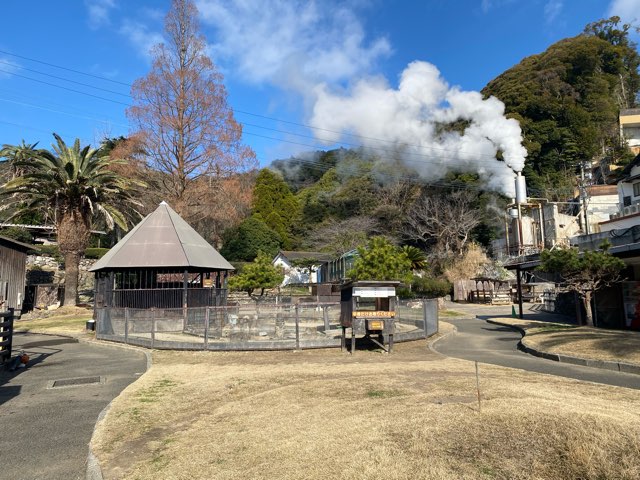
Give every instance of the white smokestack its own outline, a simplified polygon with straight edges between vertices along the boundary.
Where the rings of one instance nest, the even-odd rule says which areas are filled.
[[[515,179],[516,203],[520,204],[527,203],[527,198],[526,181],[525,177],[521,175],[521,172],[517,172],[517,175]]]
[[[398,90],[390,88],[383,78],[363,80],[355,85],[349,95],[338,95],[330,91],[324,83],[315,88],[316,99],[311,120],[312,127],[320,128],[318,136],[330,142],[337,142],[347,133],[360,135],[359,141],[383,158],[400,155],[404,162],[426,180],[438,180],[451,170],[478,173],[490,189],[498,190],[510,197],[515,197],[514,171],[522,171],[527,153],[522,144],[522,135],[518,121],[504,117],[504,104],[494,97],[483,99],[479,92],[461,90],[447,84],[436,67],[430,63],[417,61],[410,64],[402,73]],[[464,132],[439,132],[437,126],[459,120],[468,122]],[[498,152],[502,153],[503,162],[497,159]],[[330,134],[327,130],[341,133]]]

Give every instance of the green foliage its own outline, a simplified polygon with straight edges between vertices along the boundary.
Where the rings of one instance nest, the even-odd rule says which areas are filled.
[[[291,233],[294,221],[298,218],[300,209],[297,200],[282,177],[274,171],[267,169],[262,169],[257,177],[253,193],[253,213],[260,216],[268,227],[274,231],[280,236],[282,247],[286,249],[291,248],[293,242]]]
[[[323,175],[337,165],[339,160],[344,156],[345,149],[341,149],[328,151],[318,151],[304,155],[304,158],[292,158],[284,160],[275,160],[272,164],[272,168],[281,174],[286,182],[294,192],[319,182]]]
[[[41,255],[54,257],[58,262],[62,263],[64,259],[63,259],[58,245],[37,245],[37,249]],[[98,259],[105,255],[109,250],[108,248],[93,248],[91,247],[84,250],[84,257],[88,259]]]
[[[39,245],[37,248],[41,255],[53,257],[58,263],[62,263],[64,259],[61,254],[58,245]]]
[[[407,257],[411,262],[411,271],[422,270],[427,267],[427,259],[426,255],[424,251],[416,247],[406,245],[402,247],[402,250]]]
[[[99,259],[105,255],[109,250],[108,248],[102,248],[92,247],[86,249],[84,254],[85,258],[90,259]]]
[[[248,295],[253,296],[255,290],[260,290],[259,297],[264,294],[265,289],[273,288],[279,285],[284,280],[284,275],[279,268],[272,265],[270,256],[263,252],[259,252],[253,263],[247,264],[244,267],[242,273],[234,276],[229,279],[228,285],[231,290],[244,291],[248,293]]]
[[[569,287],[580,292],[586,289],[593,290],[598,289],[598,283],[606,283],[611,279],[616,278],[625,267],[624,262],[608,252],[606,245],[601,251],[586,251],[581,254],[577,249],[573,248],[550,250],[544,250],[541,254],[541,264],[539,269],[546,272],[559,274]]]
[[[260,251],[264,252],[272,256],[276,254],[281,247],[282,243],[280,236],[264,222],[260,216],[255,215],[246,219],[237,227],[227,230],[223,235],[223,246],[219,252],[226,258],[233,261],[253,261]]]
[[[541,264],[537,269],[550,273],[557,273],[561,278],[565,289],[576,292],[582,298],[587,314],[587,324],[593,325],[591,309],[591,295],[598,290],[621,280],[621,273],[625,267],[624,262],[607,251],[611,244],[603,244],[600,251],[588,251],[581,253],[575,248],[558,249],[549,251],[545,250],[541,252]]]
[[[453,288],[453,286],[448,280],[429,277],[424,277],[414,276],[411,284],[412,286],[412,290],[415,294],[417,296],[425,298],[438,298],[443,297],[451,293]]]
[[[525,168],[529,186],[549,194],[564,196],[572,194],[572,179],[579,162],[590,160],[604,148],[611,153],[618,142],[617,119],[619,108],[634,108],[640,87],[638,68],[640,57],[633,44],[628,38],[629,25],[620,26],[618,17],[588,25],[583,35],[558,42],[541,54],[528,57],[490,82],[482,92],[487,96],[494,95],[505,103],[507,114],[520,122],[529,154]]]
[[[8,227],[0,229],[0,236],[1,236],[29,244],[34,240],[30,232],[24,228],[18,227]]]
[[[346,275],[355,280],[398,280],[408,283],[411,279],[411,261],[401,249],[395,246],[383,237],[373,237],[368,243],[366,247],[362,247],[358,248],[359,257],[355,260],[353,269]]]

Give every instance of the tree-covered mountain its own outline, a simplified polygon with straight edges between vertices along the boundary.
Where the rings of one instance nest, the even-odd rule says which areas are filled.
[[[618,121],[619,109],[637,107],[640,88],[640,77],[638,70],[640,59],[636,46],[629,38],[630,25],[621,25],[618,16],[588,24],[583,34],[556,42],[543,53],[528,57],[490,82],[482,91],[486,97],[493,95],[505,103],[507,114],[520,122],[528,155],[524,171],[530,185],[539,195],[554,198],[566,197],[572,191],[577,166],[582,162],[600,161],[607,164],[625,161],[626,150],[620,143]]]

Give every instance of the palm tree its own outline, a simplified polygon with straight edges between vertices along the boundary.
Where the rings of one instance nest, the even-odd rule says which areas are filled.
[[[411,271],[421,270],[425,269],[427,265],[427,258],[425,252],[418,248],[413,246],[406,245],[402,247],[402,251],[404,252],[411,262]]]
[[[89,145],[81,149],[79,139],[75,140],[73,147],[68,147],[59,135],[53,133],[57,143],[52,145],[53,152],[44,149],[32,150],[27,156],[24,149],[19,149],[21,156],[11,155],[11,146],[4,145],[5,158],[14,168],[22,169],[22,176],[11,179],[0,188],[0,195],[8,198],[1,209],[15,208],[13,216],[36,208],[45,210],[55,221],[59,248],[65,263],[65,288],[64,305],[76,305],[78,285],[78,269],[80,260],[89,242],[91,228],[94,220],[101,217],[109,230],[116,224],[124,230],[128,229],[127,218],[138,213],[135,208],[141,204],[132,197],[132,187],[134,182],[119,175],[109,167],[118,161],[110,160],[101,149],[92,149]]]

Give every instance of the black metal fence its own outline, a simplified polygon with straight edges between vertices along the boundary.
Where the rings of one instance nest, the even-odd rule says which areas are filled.
[[[254,304],[212,307],[160,308],[137,309],[112,307],[96,309],[96,338],[106,340],[159,349],[200,350],[271,350],[340,347],[340,303],[318,303]],[[438,312],[436,300],[419,300],[408,302],[400,302],[396,311],[394,341],[399,342],[428,337],[438,332]]]
[[[107,304],[119,308],[123,308],[127,307],[139,309],[147,309],[152,307],[170,309],[182,308],[184,304],[185,300],[184,296],[186,291],[186,302],[189,307],[200,307],[224,305],[226,303],[227,289],[205,288],[187,288],[186,290],[182,288],[157,288],[155,289],[116,289],[111,292],[112,298]]]
[[[8,311],[0,312],[0,363],[11,359],[12,347],[13,325],[14,321],[14,309],[10,308]]]

